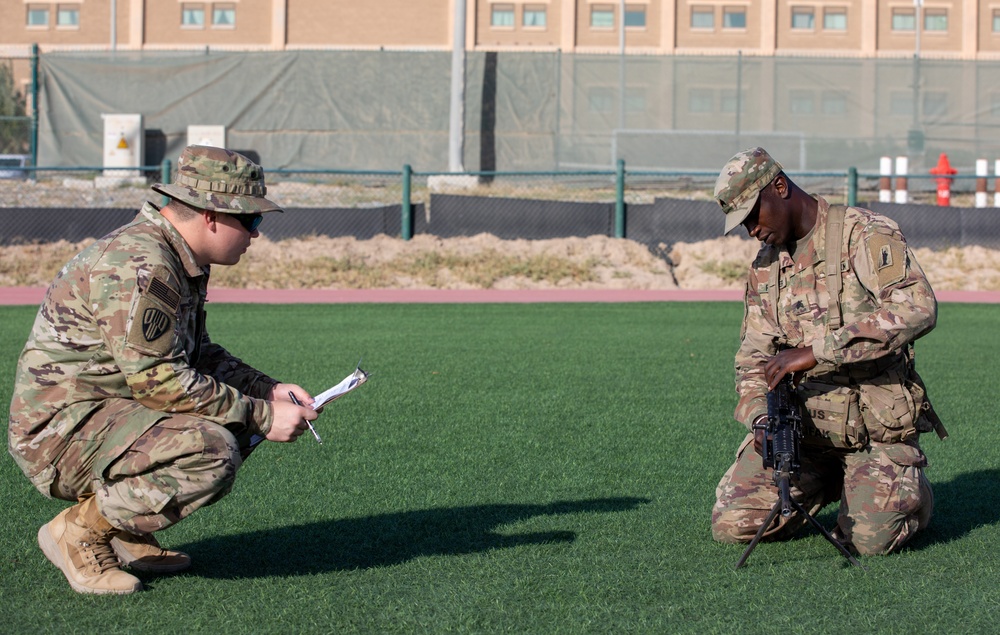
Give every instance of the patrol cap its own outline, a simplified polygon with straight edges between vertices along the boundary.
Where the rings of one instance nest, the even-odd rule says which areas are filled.
[[[782,171],[782,167],[760,146],[742,151],[731,158],[722,170],[715,184],[714,195],[726,216],[724,234],[728,234],[748,217],[756,204],[760,191],[765,187]]]
[[[199,209],[234,214],[252,214],[276,211],[283,211],[277,204],[265,198],[266,192],[263,168],[240,153],[218,147],[191,145],[183,150],[178,160],[177,176],[172,184],[153,184],[152,190]]]

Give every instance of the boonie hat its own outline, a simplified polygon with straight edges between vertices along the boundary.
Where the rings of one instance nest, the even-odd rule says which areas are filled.
[[[234,214],[252,214],[276,211],[284,212],[277,204],[265,198],[266,192],[263,168],[240,153],[218,147],[191,145],[183,150],[178,160],[177,176],[172,184],[153,184],[153,190],[199,209]]]
[[[727,234],[741,224],[751,213],[762,189],[769,184],[782,169],[781,165],[777,162],[760,146],[742,151],[731,158],[722,170],[715,184],[714,195],[726,216],[724,234]]]

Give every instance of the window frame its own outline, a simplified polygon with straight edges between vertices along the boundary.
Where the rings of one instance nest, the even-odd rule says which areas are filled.
[[[932,7],[930,8],[925,8],[923,12],[923,32],[933,34],[946,34],[949,30],[948,9],[944,7]],[[943,20],[943,28],[928,28],[932,20],[937,21],[934,19]]]
[[[211,8],[212,13],[211,20],[211,28],[223,30],[232,30],[236,28],[237,22],[237,4],[234,2],[224,2],[220,3],[212,3]],[[227,24],[221,24],[216,21],[216,11],[230,11],[232,16],[232,22]]]
[[[614,30],[616,24],[615,15],[615,5],[609,4],[590,4],[589,26],[591,30],[602,31]],[[595,17],[599,15],[609,17],[609,24],[595,24]]]
[[[898,33],[911,33],[916,31],[916,13],[914,8],[910,7],[895,7],[891,9],[890,22],[890,31]],[[906,19],[912,24],[908,27],[900,27],[897,23],[897,19]]]
[[[49,30],[51,23],[51,4],[32,3],[25,5],[25,25],[28,30]],[[35,23],[31,21],[33,14],[44,14],[45,20],[43,24]]]
[[[814,32],[816,29],[816,12],[814,6],[804,5],[794,5],[790,7],[790,30],[794,32]],[[802,26],[796,25],[796,17],[808,17],[809,26]]]
[[[722,22],[721,29],[728,31],[745,31],[747,28],[747,6],[738,6],[730,5],[722,7]],[[738,15],[742,17],[742,25],[738,26],[727,25],[727,16]]]
[[[527,30],[546,30],[548,26],[547,15],[547,6],[543,4],[525,4],[522,9],[522,18],[521,23],[523,28]],[[527,24],[528,15],[541,15],[541,24]]]
[[[691,5],[690,10],[689,24],[692,31],[697,31],[706,32],[715,30],[715,5]],[[695,24],[695,20],[696,16],[709,16],[711,19],[711,24],[707,25],[699,25]]]
[[[647,6],[643,4],[625,4],[623,23],[624,27],[629,30],[645,30],[648,25],[648,18]],[[629,24],[630,16],[634,17],[641,15],[642,24]]]
[[[180,28],[186,30],[204,30],[206,27],[206,21],[207,17],[206,10],[206,3],[184,2],[180,4],[181,15],[180,16]],[[200,11],[201,15],[201,23],[191,22],[186,22],[186,17]]]
[[[516,7],[514,3],[506,2],[502,3],[492,3],[490,6],[490,28],[497,30],[514,30],[517,24],[516,17]],[[509,17],[509,23],[506,19],[501,22],[497,19],[502,16]]]
[[[823,30],[828,32],[843,33],[848,31],[848,7],[837,6],[835,7],[823,7],[823,21],[822,26]],[[828,18],[837,17],[843,19],[843,27],[833,27],[828,24]]]

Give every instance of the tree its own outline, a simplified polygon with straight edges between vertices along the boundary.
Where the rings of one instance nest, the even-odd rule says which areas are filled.
[[[16,90],[12,66],[8,63],[4,64],[0,63],[0,153],[7,154],[22,154],[27,152],[29,148],[29,127],[30,119],[26,114],[25,103],[25,96]]]

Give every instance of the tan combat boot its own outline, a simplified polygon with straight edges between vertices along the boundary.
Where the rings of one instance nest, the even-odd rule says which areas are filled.
[[[137,535],[122,531],[111,540],[111,545],[122,565],[140,571],[152,573],[171,573],[181,571],[189,567],[192,559],[185,553],[177,551],[165,550],[160,545],[153,534]]]
[[[119,531],[115,528],[99,513],[95,498],[91,497],[63,511],[47,524],[42,526],[38,533],[38,542],[45,556],[64,573],[71,587],[79,593],[94,594],[127,594],[142,590],[142,585],[139,579],[121,570],[116,556],[110,542]]]

